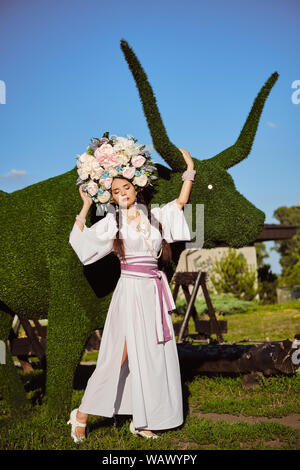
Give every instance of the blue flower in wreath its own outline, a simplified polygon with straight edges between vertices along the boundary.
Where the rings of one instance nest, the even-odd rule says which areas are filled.
[[[142,173],[140,170],[135,170],[135,176],[140,176]]]
[[[104,190],[105,189],[99,188],[97,191],[98,194],[103,194]]]
[[[120,173],[123,171],[123,167],[120,165],[119,165],[114,168]]]
[[[108,171],[104,171],[101,175],[101,179],[104,179],[109,177],[109,172]]]

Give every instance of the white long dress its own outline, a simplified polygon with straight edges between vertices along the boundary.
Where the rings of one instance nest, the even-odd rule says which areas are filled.
[[[161,337],[163,328],[159,320],[162,316],[159,294],[156,279],[144,275],[129,277],[123,270],[114,290],[104,325],[96,367],[88,382],[79,408],[80,412],[108,417],[112,417],[117,414],[125,414],[132,415],[135,428],[158,430],[176,427],[183,423],[183,407],[180,368],[171,314],[165,314],[171,339],[158,342]],[[112,251],[113,240],[117,231],[115,215],[109,211],[106,216],[89,228],[85,226],[82,232],[75,222],[68,241],[84,265],[90,264],[104,257]],[[191,239],[190,231],[182,210],[174,199],[163,206],[151,208],[151,213],[154,217],[148,242],[157,256],[161,247],[161,238],[156,220],[161,221],[164,238],[170,243],[177,241]],[[120,231],[124,243],[126,259],[141,263],[156,262],[140,232],[135,231],[124,216]],[[127,345],[127,359],[121,367],[125,338]],[[169,299],[175,308],[171,291],[165,277]],[[163,304],[166,309],[166,301],[163,297]]]

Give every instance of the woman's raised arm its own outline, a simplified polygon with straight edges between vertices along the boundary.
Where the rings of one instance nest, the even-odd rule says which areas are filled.
[[[193,181],[189,180],[188,180],[183,181],[183,182],[179,196],[176,200],[176,202],[179,208],[182,209],[187,202],[188,202],[192,188]],[[187,164],[187,170],[194,170],[194,163],[192,158],[189,152],[183,149],[179,148]]]
[[[79,220],[81,219],[85,221],[86,217],[91,206],[93,201],[92,200],[82,189],[81,184],[79,187],[79,192],[81,197],[83,201],[83,206],[81,210],[78,215],[80,219],[76,219],[76,223],[82,232],[84,229],[84,225],[85,225],[82,220],[82,222]]]

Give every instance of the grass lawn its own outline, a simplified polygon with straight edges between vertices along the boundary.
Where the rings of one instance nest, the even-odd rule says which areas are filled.
[[[228,333],[223,334],[224,341],[238,341],[246,338],[264,340],[267,338],[272,341],[288,339],[293,340],[296,333],[300,333],[300,300],[282,304],[263,305],[259,305],[253,302],[231,301],[229,295],[219,296],[211,295],[212,302],[216,312],[216,316],[218,320],[226,320],[228,325]],[[195,306],[201,320],[208,320],[209,317],[206,312],[206,305],[204,301],[196,300]],[[191,317],[189,320],[189,333],[196,333],[193,320]],[[184,310],[185,303],[180,302],[178,310]],[[173,318],[174,322],[181,320],[176,314]],[[223,314],[218,313],[221,309],[225,311]],[[211,336],[216,339],[216,334]]]
[[[300,449],[300,373],[290,376],[278,375],[271,377],[262,377],[257,388],[245,389],[242,385],[242,375],[230,377],[198,375],[182,383],[185,418],[183,425],[179,428],[163,431],[155,431],[161,439],[149,440],[131,435],[129,429],[130,415],[118,415],[113,418],[89,416],[90,437],[79,445],[74,444],[70,436],[70,427],[61,419],[54,420],[47,417],[45,411],[45,404],[39,394],[39,379],[42,371],[36,370],[32,373],[19,372],[26,387],[28,397],[35,405],[27,417],[12,418],[4,402],[0,399],[0,449],[51,449],[55,450],[68,449],[119,450],[142,449],[182,449],[186,450],[207,449],[213,450],[246,449]],[[295,333],[300,332],[300,301],[295,301],[287,304],[262,306],[250,305],[240,311],[233,309],[226,311],[224,316],[217,314],[218,319],[228,320],[228,333],[223,335],[225,340],[232,341],[245,338],[279,340],[288,338],[292,340]],[[79,406],[85,388],[73,390],[72,408]],[[83,356],[85,360],[97,360],[97,353]],[[189,321],[189,331],[193,333],[193,320]]]

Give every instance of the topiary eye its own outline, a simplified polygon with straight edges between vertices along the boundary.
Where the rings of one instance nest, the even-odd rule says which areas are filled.
[[[213,187],[213,185],[209,184],[208,187],[208,189],[212,189]]]

